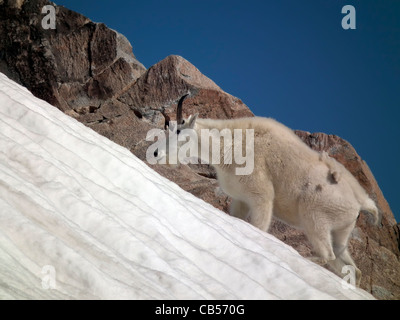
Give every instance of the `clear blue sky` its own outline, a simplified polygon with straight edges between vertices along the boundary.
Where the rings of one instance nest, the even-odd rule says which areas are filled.
[[[256,115],[272,117],[294,129],[335,134],[349,141],[370,167],[396,217],[400,221],[400,30],[400,0],[305,0],[253,1],[215,0],[187,1],[148,0],[144,1],[56,0],[55,2],[83,14],[96,22],[101,22],[125,35],[131,42],[134,54],[147,68],[171,54],[181,55],[192,63],[204,74],[213,80],[225,91],[240,98]],[[348,3],[356,8],[356,30],[343,30],[341,26],[342,15],[341,10]]]

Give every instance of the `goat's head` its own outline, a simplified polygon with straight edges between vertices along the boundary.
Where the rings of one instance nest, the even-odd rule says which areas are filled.
[[[178,136],[182,130],[187,129],[193,129],[198,115],[198,112],[194,115],[189,116],[189,118],[185,119],[182,116],[182,110],[183,102],[189,94],[188,92],[187,94],[183,95],[180,99],[177,106],[177,113],[176,120],[177,124],[176,133]]]
[[[184,99],[190,94],[184,94],[180,99],[177,106],[176,123],[174,124],[171,122],[166,126],[165,141],[160,141],[158,148],[154,152],[154,156],[160,160],[165,158],[168,165],[174,166],[179,163],[181,159],[177,156],[179,151],[180,147],[193,137],[194,133],[194,129],[196,120],[198,116],[198,113],[190,116],[186,119],[183,118],[182,113],[182,107]],[[196,140],[192,142],[197,143],[197,137]]]

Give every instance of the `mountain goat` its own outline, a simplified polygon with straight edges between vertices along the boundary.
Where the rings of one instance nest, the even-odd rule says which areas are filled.
[[[207,129],[216,132],[224,130],[252,130],[254,135],[253,144],[249,146],[239,146],[244,152],[252,152],[254,156],[254,167],[251,173],[244,175],[235,174],[238,164],[232,162],[212,163],[208,152],[199,152],[202,163],[207,162],[215,168],[220,186],[225,193],[233,199],[230,208],[231,215],[246,220],[263,231],[268,231],[272,216],[288,224],[304,231],[322,265],[327,263],[340,276],[344,265],[355,266],[357,285],[361,280],[361,272],[356,266],[347,249],[349,238],[360,211],[367,211],[373,215],[375,224],[380,220],[377,207],[351,173],[341,164],[324,152],[318,153],[310,148],[290,129],[273,119],[260,117],[225,120],[198,119],[198,113],[186,119],[182,119],[182,104],[187,94],[179,100],[177,111],[177,127],[175,133],[179,134],[186,129],[190,129],[200,137],[203,130]],[[223,145],[219,144],[220,152],[223,158],[232,153],[237,145],[236,141],[229,140]],[[167,145],[164,149],[158,146],[153,155],[168,160],[170,150]],[[197,138],[198,149],[211,148],[209,143]],[[178,141],[178,149],[183,146],[183,141]],[[222,140],[220,135],[216,139]],[[212,133],[210,139],[214,138]]]

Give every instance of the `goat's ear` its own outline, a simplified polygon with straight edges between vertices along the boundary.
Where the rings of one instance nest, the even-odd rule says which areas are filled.
[[[196,114],[190,116],[187,120],[187,127],[189,128],[193,128],[197,118],[199,114],[200,113],[196,113]]]

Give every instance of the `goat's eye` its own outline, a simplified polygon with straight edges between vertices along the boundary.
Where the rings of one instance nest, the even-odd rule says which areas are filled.
[[[154,152],[154,157],[158,157],[158,150],[157,148]]]
[[[179,128],[176,132],[177,134],[178,135],[179,135],[181,131]]]

